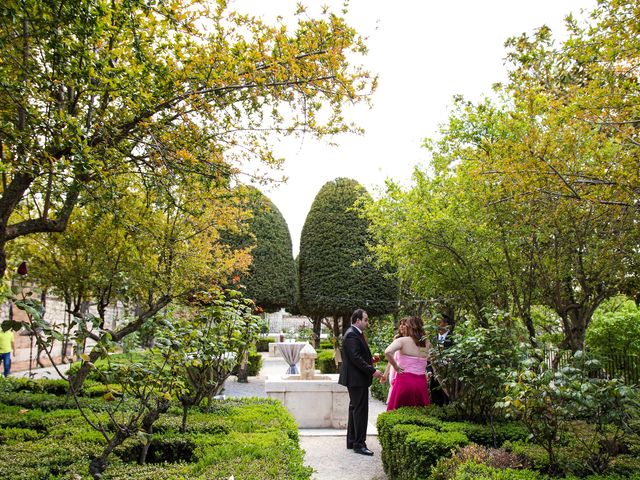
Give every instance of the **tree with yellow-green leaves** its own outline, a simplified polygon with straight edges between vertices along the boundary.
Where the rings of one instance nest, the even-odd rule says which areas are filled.
[[[432,154],[432,169],[417,169],[412,188],[405,190],[390,182],[386,196],[368,207],[379,256],[397,267],[402,278],[410,281],[421,297],[450,298],[467,314],[486,326],[495,310],[511,313],[510,318],[521,320],[533,344],[537,334],[530,309],[536,304],[551,307],[559,316],[565,337],[560,346],[574,351],[583,349],[586,329],[596,308],[609,297],[638,284],[638,196],[640,185],[637,100],[640,90],[637,78],[640,59],[637,31],[638,5],[630,1],[601,1],[587,22],[569,18],[570,38],[557,47],[548,28],[507,41],[511,63],[508,82],[496,87],[496,98],[474,104],[457,98],[454,111],[438,139],[427,144]]]
[[[297,23],[290,29],[282,19],[272,26],[257,18],[233,12],[224,0],[207,3],[185,0],[162,2],[142,0],[132,2],[9,0],[0,6],[0,79],[0,157],[2,180],[0,187],[0,273],[6,272],[6,243],[39,232],[64,232],[77,205],[90,202],[94,190],[118,184],[118,178],[135,177],[134,183],[173,194],[188,176],[200,176],[210,189],[225,189],[231,179],[242,175],[242,160],[258,159],[274,166],[279,163],[269,148],[272,135],[295,135],[302,132],[317,136],[355,130],[343,117],[342,104],[365,101],[375,85],[368,72],[350,63],[355,55],[366,53],[361,37],[340,17],[326,10],[319,18],[311,18],[300,5],[296,13]]]
[[[240,201],[207,189],[198,181],[200,177],[186,178],[181,189],[169,195],[162,190],[146,189],[135,183],[135,177],[121,178],[120,189],[96,192],[95,202],[75,208],[70,226],[65,232],[35,234],[18,240],[11,246],[14,257],[29,258],[29,279],[65,299],[73,322],[54,332],[39,315],[30,316],[31,323],[24,326],[33,333],[45,349],[50,347],[54,339],[61,340],[69,335],[73,325],[75,341],[81,344],[88,338],[99,343],[89,354],[88,361],[93,362],[103,354],[107,344],[120,341],[138,330],[171,302],[186,304],[196,301],[206,292],[218,291],[234,271],[246,270],[250,261],[248,248],[232,250],[218,238],[225,232],[237,230],[244,216],[238,214]],[[106,324],[105,309],[116,300],[121,301],[130,313],[116,326]],[[74,379],[74,386],[79,387],[90,365],[86,363]],[[96,318],[79,307],[90,302],[96,304],[98,314]]]

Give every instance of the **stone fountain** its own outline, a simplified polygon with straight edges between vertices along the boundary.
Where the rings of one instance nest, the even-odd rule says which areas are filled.
[[[265,391],[268,397],[280,400],[295,418],[299,428],[328,428],[343,429],[347,428],[349,399],[346,387],[338,384],[338,374],[320,374],[315,369],[316,350],[308,343],[300,352],[300,374],[287,374],[280,376],[269,376],[265,383]]]

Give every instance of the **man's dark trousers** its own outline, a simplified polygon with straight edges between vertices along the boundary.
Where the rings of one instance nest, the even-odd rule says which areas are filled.
[[[368,387],[347,387],[350,399],[349,408],[349,416],[347,434],[347,448],[352,448],[357,449],[366,447],[366,435],[368,419],[368,409],[369,405],[368,398]]]

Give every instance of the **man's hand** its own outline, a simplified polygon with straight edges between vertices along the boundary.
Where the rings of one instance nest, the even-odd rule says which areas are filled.
[[[376,370],[373,374],[374,377],[381,379],[383,376],[383,375],[380,371]]]

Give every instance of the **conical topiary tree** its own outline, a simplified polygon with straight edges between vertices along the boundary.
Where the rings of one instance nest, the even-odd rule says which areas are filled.
[[[312,317],[334,317],[334,334],[339,333],[338,319],[343,318],[343,330],[353,309],[364,308],[371,315],[389,313],[395,309],[398,292],[398,283],[385,272],[375,267],[369,259],[370,253],[366,244],[372,240],[368,233],[368,220],[362,218],[354,207],[357,200],[369,194],[356,180],[340,178],[325,184],[318,193],[308,214],[302,231],[299,256],[300,308],[303,313]]]
[[[296,270],[292,250],[291,236],[286,222],[280,211],[269,199],[256,189],[252,189],[249,206],[254,216],[248,221],[249,232],[245,235],[234,240],[234,246],[242,248],[253,245],[252,255],[253,259],[247,274],[241,275],[239,281],[246,289],[246,296],[254,300],[257,306],[266,312],[273,312],[285,307],[292,306],[295,300],[296,278]]]
[[[234,282],[243,286],[245,296],[252,299],[260,312],[274,312],[283,307],[290,307],[295,303],[296,283],[296,269],[292,253],[292,244],[289,229],[281,213],[273,203],[257,189],[249,187],[246,192],[247,206],[253,216],[248,220],[247,230],[242,234],[226,234],[222,240],[235,250],[251,248],[252,261],[247,272],[238,274]],[[247,383],[247,366],[248,354],[246,351],[237,373],[239,383]]]

